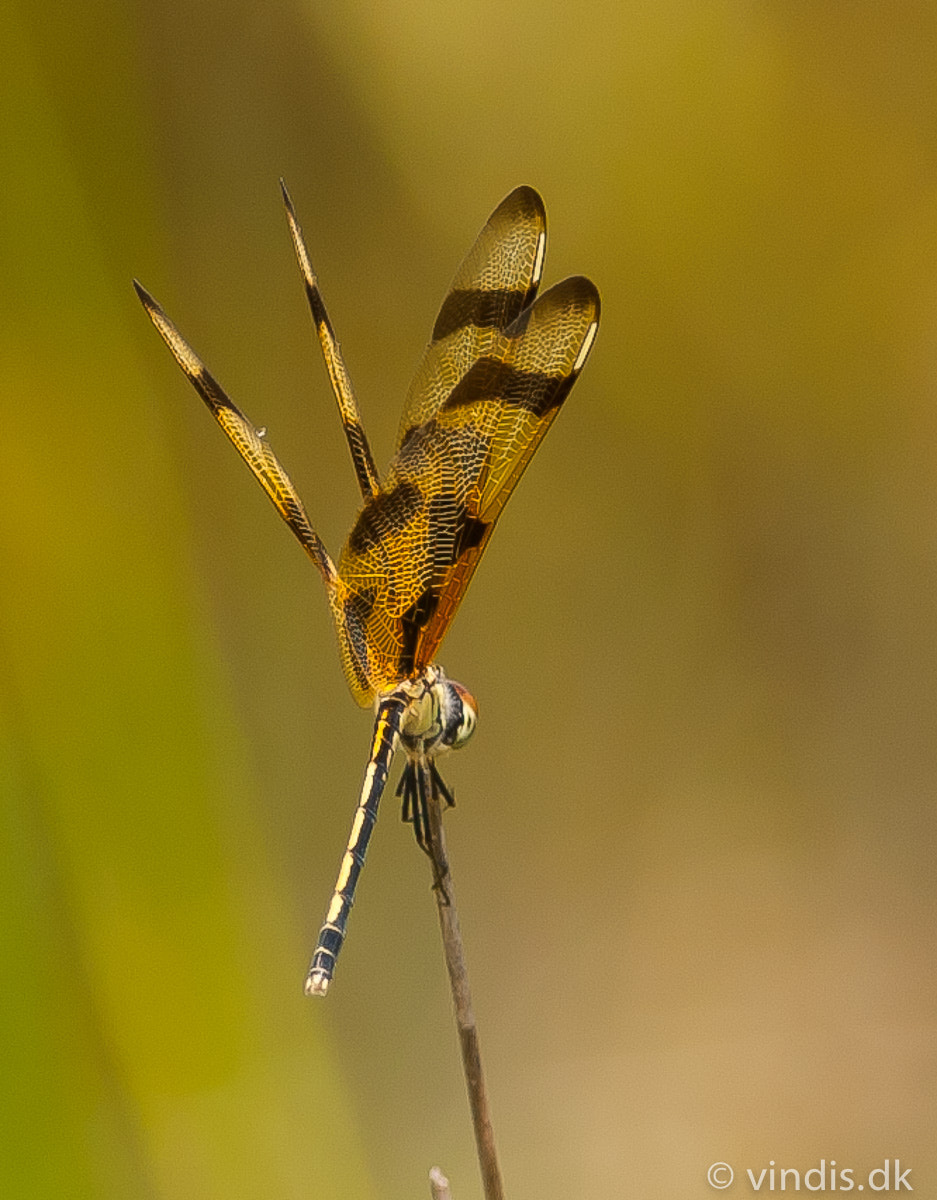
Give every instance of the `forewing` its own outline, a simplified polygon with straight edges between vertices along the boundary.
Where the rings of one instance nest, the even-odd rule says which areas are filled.
[[[460,379],[479,357],[490,352],[500,336],[534,299],[542,272],[546,240],[545,209],[536,190],[522,185],[509,194],[494,211],[456,273],[436,321],[431,340],[418,367],[405,402],[396,447],[398,451],[411,430],[422,425],[435,414]]]
[[[599,320],[599,296],[592,282],[576,276],[553,287],[523,313],[457,383],[431,418],[408,433],[378,495],[364,506],[343,552],[338,571],[347,589],[345,630],[355,643],[346,652],[378,693],[429,665],[465,591],[503,507],[581,370],[592,344]]]
[[[478,360],[441,407],[437,424],[459,430],[464,441],[470,434],[475,451],[465,495],[456,508],[456,533],[451,542],[451,557],[439,585],[438,599],[420,637],[415,657],[418,670],[431,662],[468,585],[503,508],[572,387],[590,351],[598,327],[600,304],[597,290],[588,279],[573,276],[550,289],[511,325],[497,354]]]

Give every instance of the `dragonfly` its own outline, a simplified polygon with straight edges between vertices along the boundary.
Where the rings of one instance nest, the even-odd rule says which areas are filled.
[[[304,986],[308,995],[326,995],[344,939],[357,885],[395,752],[402,747],[406,760],[398,789],[404,821],[412,822],[418,844],[432,857],[428,804],[454,799],[440,776],[435,760],[467,743],[476,726],[478,706],[469,690],[446,675],[434,658],[507,501],[584,366],[598,329],[601,299],[592,281],[572,275],[538,295],[546,248],[546,218],[542,197],[528,185],[516,188],[495,209],[455,274],[407,395],[392,458],[383,478],[377,471],[342,354],[334,334],[289,193],[280,180],[290,234],[361,493],[361,507],[336,566],[317,533],[290,478],[258,428],[238,408],[150,294],[134,280],[139,299],[176,360],[320,572],[334,620],[345,677],[355,700],[375,713],[370,753],[347,845]]]

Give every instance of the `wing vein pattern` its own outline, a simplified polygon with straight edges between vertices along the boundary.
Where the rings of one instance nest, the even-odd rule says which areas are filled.
[[[406,400],[394,458],[376,494],[364,504],[340,558],[338,570],[346,590],[342,656],[350,686],[361,704],[429,666],[486,546],[502,509],[581,370],[599,320],[599,296],[592,282],[573,276],[536,298],[545,250],[545,216],[541,199],[531,188],[518,188],[496,209],[456,274]]]

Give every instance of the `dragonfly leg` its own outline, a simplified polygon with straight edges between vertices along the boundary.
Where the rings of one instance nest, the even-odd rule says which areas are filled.
[[[429,812],[429,804],[439,799],[442,794],[448,799],[449,794],[443,785],[442,792],[437,789],[437,782],[442,784],[432,760],[425,760],[417,767],[418,799],[423,826],[425,843],[420,845],[431,859],[434,878],[433,889],[440,897],[443,904],[449,905],[449,898],[445,883],[448,865],[442,853],[442,849],[432,835],[432,829]]]
[[[429,763],[432,780],[434,798],[441,795],[445,800],[448,808],[455,806],[455,798],[454,793],[449,790],[443,781],[435,765],[434,760]]]

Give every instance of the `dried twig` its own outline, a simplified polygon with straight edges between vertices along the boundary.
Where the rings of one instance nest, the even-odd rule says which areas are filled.
[[[438,1167],[433,1167],[429,1172],[432,1200],[452,1200],[451,1192],[449,1188],[449,1182]]]
[[[446,961],[452,994],[483,1186],[485,1200],[504,1200],[504,1196],[480,1055],[479,1042],[473,1009],[462,940],[442,824],[442,800],[428,780],[424,779],[428,804],[430,844],[434,857],[435,893]]]

